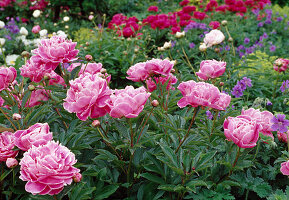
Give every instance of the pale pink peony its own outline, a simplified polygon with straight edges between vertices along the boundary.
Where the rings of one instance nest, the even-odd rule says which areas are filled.
[[[262,112],[258,109],[251,108],[247,110],[242,110],[242,115],[247,115],[249,116],[259,124],[261,125],[260,130],[260,132],[264,134],[265,135],[269,136],[273,139],[274,138],[272,132],[273,131],[271,127],[273,124],[271,121],[271,120],[274,116],[271,112],[267,111],[264,111]]]
[[[24,151],[27,151],[30,147],[31,149],[32,145],[37,147],[41,145],[45,145],[46,144],[53,139],[52,132],[49,131],[49,126],[47,123],[41,124],[43,123],[37,123],[25,130],[19,130],[15,132],[15,145],[20,149]]]
[[[11,84],[16,79],[17,73],[17,72],[14,67],[10,67],[8,68],[3,66],[1,67],[0,68],[0,91],[7,89],[10,83]]]
[[[255,120],[253,120],[250,116],[246,115],[239,115],[241,116],[233,117],[228,117],[224,122],[224,126],[223,124],[224,129],[224,133],[226,137],[229,141],[233,141],[235,144],[241,148],[251,148],[255,146],[256,146],[256,142],[258,141],[259,135],[259,131],[261,127],[261,125],[257,124]]]
[[[35,194],[46,195],[46,194],[53,195],[60,193],[63,190],[64,186],[68,185],[72,183],[73,177],[77,172],[78,174],[80,170],[72,166],[77,162],[75,156],[67,147],[63,146],[57,142],[49,141],[46,145],[41,145],[38,147],[32,146],[28,151],[23,154],[23,157],[20,162],[20,179],[27,182],[25,186],[25,190],[35,195]]]
[[[12,168],[18,165],[18,161],[14,158],[8,158],[6,161],[6,165],[8,168]]]
[[[139,88],[135,89],[134,88],[133,86],[128,86],[124,89],[116,90],[115,89],[114,94],[112,94],[109,101],[107,102],[111,110],[109,113],[111,117],[116,118],[120,118],[124,117],[129,118],[134,118],[138,116],[143,109],[146,102],[150,95],[143,86]]]
[[[145,81],[149,76],[145,68],[145,62],[140,62],[142,63],[138,63],[130,67],[127,72],[128,76],[127,78],[126,76],[126,78],[135,82],[138,82]]]
[[[215,29],[213,31],[212,29],[209,33],[205,34],[204,43],[205,43],[207,47],[211,47],[211,46],[219,44],[223,42],[225,38],[224,34],[219,30]]]
[[[42,28],[38,25],[36,25],[32,28],[32,32],[35,34],[39,33],[41,29]]]
[[[62,63],[66,63],[71,62],[77,59],[76,57],[79,51],[79,50],[75,49],[77,43],[70,40],[66,40],[64,37],[60,36],[54,36],[49,39],[42,39],[37,49],[35,49],[31,52],[33,53],[39,56],[40,56],[43,61],[43,62]]]
[[[186,107],[184,106],[191,105],[192,107],[203,106],[207,106],[212,107],[212,106],[220,97],[220,92],[218,88],[211,84],[203,82],[196,82],[192,80],[184,82],[182,82],[178,87],[178,88],[181,92],[183,96],[178,102],[177,105],[181,108]]]
[[[224,93],[219,93],[219,98],[215,99],[217,100],[213,102],[212,103],[210,107],[218,110],[225,110],[230,104],[231,100],[231,96]]]
[[[278,140],[281,142],[287,143],[288,139],[287,137],[289,137],[289,131],[285,132],[286,133],[280,132],[278,130],[277,134]]]
[[[218,77],[222,75],[225,72],[226,68],[226,62],[224,62],[213,60],[204,60],[206,61],[202,61],[200,65],[200,69],[199,72],[196,73],[199,78],[203,80],[213,79]]]
[[[288,177],[289,173],[289,161],[287,161],[282,163],[281,162],[281,166],[280,170],[283,175],[287,175]]]
[[[14,142],[15,140],[14,134],[10,132],[5,131],[5,132],[0,133],[0,162],[5,161],[9,158],[13,158],[17,155],[18,151],[13,151],[12,149],[14,148],[15,144]]]
[[[48,96],[47,92],[51,92],[44,89],[37,89],[33,91],[32,91],[30,99],[27,101],[25,107],[33,107],[39,105],[43,103],[43,101],[48,101],[49,99],[49,94]],[[41,86],[37,86],[41,88],[43,87]]]
[[[37,56],[32,56],[26,63],[25,65],[22,65],[21,69],[20,67],[21,72],[21,76],[29,78],[31,81],[35,82],[39,82],[43,79],[44,75],[48,73],[48,74],[56,68],[58,64],[56,63],[52,63],[50,62],[46,63],[41,60],[41,57]]]
[[[149,92],[152,92],[157,89],[157,85],[155,83],[159,84],[159,82],[163,85],[167,84],[166,89],[167,91],[171,89],[175,89],[176,88],[172,88],[172,85],[176,84],[178,80],[177,79],[171,72],[168,76],[162,77],[163,76],[159,77],[153,77],[153,78],[155,81],[155,82],[150,78],[146,80],[146,82],[148,89]]]
[[[111,94],[112,94],[112,90],[108,87],[106,80],[102,78],[97,74],[91,75],[93,74],[83,74],[76,79],[70,82],[70,88],[67,92],[67,96],[64,100],[63,106],[67,111],[71,113],[75,113],[80,120],[85,121],[88,117],[95,118],[101,117],[105,115],[105,114],[109,112],[109,106],[104,102],[109,99]]]

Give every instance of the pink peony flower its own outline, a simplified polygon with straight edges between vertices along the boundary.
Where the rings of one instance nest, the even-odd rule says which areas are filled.
[[[211,47],[211,46],[219,44],[223,42],[225,38],[224,34],[219,30],[213,29],[215,30],[211,30],[209,33],[205,34],[204,43],[205,43],[207,47]]]
[[[209,26],[213,29],[218,29],[220,27],[220,23],[217,21],[211,21],[209,24]]]
[[[50,77],[49,82],[48,84],[51,85],[57,85],[55,84],[61,85],[65,87],[66,87],[66,86],[65,82],[63,78],[53,71],[52,71],[48,74],[44,74]]]
[[[272,132],[273,131],[271,127],[273,124],[271,121],[271,120],[274,116],[271,112],[267,111],[264,111],[262,112],[258,109],[251,108],[247,110],[242,110],[241,114],[243,115],[247,115],[251,117],[254,120],[260,125],[261,125],[260,130],[260,132],[264,134],[265,135],[269,136],[273,139],[274,138]]]
[[[219,93],[219,98],[215,99],[217,100],[211,103],[213,104],[209,107],[219,110],[224,110],[230,105],[231,97],[231,96],[224,93]]]
[[[19,130],[15,132],[15,145],[20,149],[24,151],[26,151],[34,145],[34,146],[38,147],[38,146],[47,144],[47,143],[53,139],[52,132],[49,131],[49,126],[47,123],[41,124],[43,123],[37,123],[25,130]]]
[[[289,59],[278,58],[274,63],[273,68],[275,71],[280,72],[286,71],[286,70],[289,66]]]
[[[67,96],[64,100],[63,106],[67,111],[71,113],[75,113],[80,120],[85,121],[89,117],[93,118],[97,118],[103,116],[109,112],[109,106],[104,102],[109,99],[111,94],[112,94],[112,90],[108,87],[106,80],[102,78],[97,74],[91,75],[93,74],[82,74],[76,79],[70,82],[70,88],[67,92]]]
[[[37,49],[35,49],[31,52],[33,53],[39,56],[40,56],[44,63],[45,62],[50,62],[59,64],[60,63],[66,63],[71,62],[77,59],[76,57],[79,51],[79,50],[75,49],[75,47],[77,43],[70,40],[66,40],[64,37],[58,36],[53,36],[52,38],[48,39],[42,39]]]
[[[288,141],[287,138],[289,135],[289,131],[285,132],[286,133],[280,132],[278,130],[277,135],[277,136],[280,142],[288,143],[286,142]]]
[[[2,107],[4,105],[5,101],[0,95],[0,107]]]
[[[8,168],[12,168],[18,165],[18,161],[14,158],[8,158],[6,161],[6,165]]]
[[[32,56],[26,63],[25,65],[22,65],[21,69],[20,67],[21,72],[21,76],[29,78],[32,81],[37,83],[41,81],[46,73],[51,73],[51,71],[55,70],[58,64],[56,63],[52,63],[50,62],[46,63],[42,61],[41,57],[37,56]]]
[[[178,102],[177,105],[181,108],[186,107],[184,106],[191,105],[192,107],[203,106],[207,106],[212,107],[213,103],[217,101],[220,97],[220,92],[218,88],[211,84],[203,82],[196,82],[192,80],[191,81],[183,82],[178,86],[178,88],[181,92],[183,96]]]
[[[82,64],[81,67],[80,71],[78,75],[80,75],[84,73],[88,73],[93,74],[100,73],[102,68],[102,64],[100,63],[89,63],[87,64]]]
[[[73,63],[66,69],[70,72],[71,72],[77,67],[81,65],[81,63]]]
[[[41,29],[42,28],[38,25],[37,25],[32,28],[32,32],[35,34],[39,33],[39,32]]]
[[[115,89],[114,94],[111,95],[110,99],[107,103],[109,106],[111,110],[109,113],[111,117],[116,118],[120,118],[124,117],[129,118],[134,118],[138,116],[143,109],[145,104],[147,100],[150,95],[143,86],[139,88],[135,89],[134,88],[133,86],[128,86],[124,89],[116,90]]]
[[[0,162],[5,161],[9,158],[14,158],[18,153],[18,151],[13,151],[12,149],[14,148],[15,144],[14,145],[15,138],[13,133],[5,131],[5,132],[0,133]]]
[[[224,129],[224,133],[226,137],[229,141],[233,141],[235,144],[241,148],[251,148],[255,146],[256,146],[256,142],[258,141],[259,135],[260,125],[256,123],[257,122],[250,117],[251,116],[245,115],[239,115],[241,116],[233,117],[228,117],[224,122],[224,126],[223,124]]]
[[[287,161],[282,163],[281,162],[281,166],[280,170],[283,175],[287,175],[288,177],[289,173],[289,161]]]
[[[199,78],[205,80],[212,79],[216,78],[220,76],[225,72],[226,68],[226,62],[224,62],[213,60],[204,60],[206,61],[202,61],[200,65],[200,69],[199,72],[196,73]]]
[[[48,101],[49,99],[49,95],[46,93],[49,92],[44,89],[37,89],[33,91],[32,91],[31,95],[30,100],[28,100],[25,106],[26,107],[32,107],[42,104],[43,101]],[[42,88],[42,86],[38,86],[41,88]]]
[[[158,85],[159,82],[163,85],[167,84],[167,88],[166,86],[167,91],[171,89],[175,89],[176,88],[172,88],[172,84],[173,86],[178,81],[176,77],[171,73],[168,76],[164,77],[153,77],[153,78],[155,81],[155,82],[151,78],[147,79],[146,82],[148,89],[149,92],[152,92],[157,89],[157,85],[154,83],[156,82]]]
[[[9,84],[10,84],[16,79],[17,73],[17,72],[14,67],[10,67],[8,68],[3,66],[1,67],[0,68],[0,91],[5,90],[7,87],[8,89]]]
[[[20,162],[20,179],[27,182],[25,186],[25,190],[35,195],[35,194],[46,195],[46,194],[53,195],[60,193],[63,190],[64,186],[68,185],[72,183],[73,177],[77,172],[78,174],[80,170],[72,166],[77,162],[75,156],[67,147],[63,146],[57,142],[49,141],[46,145],[41,145],[38,147],[32,146],[28,151],[23,154],[23,157]]]
[[[130,67],[127,72],[128,76],[127,78],[126,76],[126,78],[135,82],[138,82],[145,81],[149,76],[146,69],[145,68],[145,64],[147,63],[143,62],[140,62],[142,63],[138,63]]]

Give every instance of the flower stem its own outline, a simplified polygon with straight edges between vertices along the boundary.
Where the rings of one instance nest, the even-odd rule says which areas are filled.
[[[219,112],[219,110],[215,111],[214,119],[213,122],[212,127],[209,138],[209,143],[211,138],[211,137],[213,133],[214,129],[215,122]]]
[[[227,177],[227,178],[232,174],[233,170],[236,165],[237,162],[240,155],[240,149],[242,148],[238,147],[238,151],[234,162],[232,165],[232,167]]]
[[[182,50],[188,64],[192,69],[195,75],[196,75],[194,68],[190,62],[188,57],[183,47],[182,46]]]
[[[2,113],[8,120],[17,132],[17,130],[18,130],[14,124],[11,120],[5,113],[0,106],[0,110]]]
[[[150,118],[150,114],[151,115],[154,108],[155,107],[153,107],[150,112],[141,130],[137,140],[136,144],[138,144],[139,140],[144,129],[147,123],[149,118]]]
[[[131,147],[135,146],[133,144],[133,135],[134,137],[133,131],[131,119],[128,119],[129,124],[130,128],[130,135],[131,145],[130,143]]]
[[[191,121],[190,125],[186,134],[182,141],[181,141],[179,145],[175,151],[175,153],[177,153],[184,142],[188,136],[189,134],[189,132],[195,120],[196,115],[198,110],[199,110],[199,106],[197,107],[195,107],[193,117]]]

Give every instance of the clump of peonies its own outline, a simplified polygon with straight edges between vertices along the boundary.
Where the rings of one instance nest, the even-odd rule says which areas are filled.
[[[77,59],[76,57],[79,51],[79,50],[75,49],[77,43],[70,40],[68,40],[61,36],[54,36],[49,39],[42,39],[39,44],[37,49],[35,49],[31,52],[33,53],[40,57],[43,62],[47,63],[49,62],[57,64],[56,66],[60,63],[68,63],[73,61]],[[53,70],[56,68],[52,69]]]
[[[47,144],[38,146],[39,147],[32,146],[28,151],[23,154],[23,157],[20,162],[20,179],[27,182],[25,186],[25,190],[35,195],[35,194],[46,195],[46,194],[53,195],[60,193],[63,190],[64,186],[71,184],[75,174],[80,172],[80,170],[72,166],[77,162],[75,156],[67,147],[63,146],[57,142],[49,141]]]
[[[114,118],[120,118],[124,117],[129,118],[134,118],[138,116],[143,109],[146,102],[150,95],[143,86],[139,88],[136,89],[132,86],[127,86],[125,89],[115,90],[113,94],[111,95],[110,99],[107,103],[111,110],[110,109],[109,115]]]
[[[18,153],[18,151],[13,151],[13,149],[15,145],[15,138],[13,133],[6,131],[1,133],[0,134],[0,162],[4,161],[4,162],[9,158],[14,158]]]
[[[288,161],[281,163],[281,167],[280,170],[282,174],[288,176],[289,174],[289,161]]]
[[[208,48],[209,47],[210,47],[214,45],[217,45],[223,42],[225,38],[224,34],[219,30],[213,29],[215,30],[211,30],[209,33],[205,34],[204,42]]]
[[[216,78],[220,76],[225,72],[226,68],[226,62],[219,61],[213,60],[205,60],[201,62],[200,66],[200,70],[196,74],[200,79],[205,80],[212,79]]]
[[[273,69],[278,72],[282,72],[286,71],[289,65],[289,59],[286,59],[280,58],[278,59],[274,62]]]
[[[16,79],[17,73],[16,69],[13,67],[9,67],[9,68],[2,66],[0,68],[0,91],[7,89],[9,85],[10,84]]]
[[[49,126],[47,123],[41,124],[43,123],[37,123],[25,130],[20,130],[16,131],[14,135],[15,137],[15,145],[20,149],[24,151],[26,151],[33,146],[37,147],[41,145],[45,145],[46,144],[53,139],[52,132],[49,131]]]
[[[220,92],[218,88],[211,84],[203,82],[196,82],[192,80],[190,81],[182,82],[178,87],[178,88],[181,92],[183,96],[178,102],[177,105],[181,108],[185,107],[185,106],[189,105],[193,107],[199,107],[197,106],[206,107],[206,106],[219,110],[224,110],[229,106],[231,99],[232,98],[228,95]]]
[[[67,96],[64,100],[63,106],[67,111],[71,113],[75,113],[80,120],[85,121],[88,117],[95,118],[101,117],[105,115],[110,110],[108,106],[105,102],[109,99],[111,94],[112,94],[112,90],[108,87],[106,80],[102,78],[97,74],[90,74],[86,73],[81,75],[73,81],[70,81],[70,88],[67,92]]]
[[[239,115],[241,116],[233,117],[229,117],[225,120],[223,125],[224,129],[224,133],[226,137],[229,141],[233,141],[235,144],[241,148],[251,148],[255,146],[256,146],[256,142],[258,141],[259,135],[259,130],[261,129],[261,125],[260,125],[253,119],[250,116],[246,115]]]
[[[264,134],[265,135],[269,136],[272,138],[274,138],[272,132],[273,131],[271,127],[273,124],[271,121],[274,116],[271,112],[267,111],[262,111],[262,113],[259,109],[249,108],[251,109],[243,110],[242,110],[241,114],[244,115],[250,116],[253,120],[255,120],[257,124],[261,125],[260,128],[260,132]]]

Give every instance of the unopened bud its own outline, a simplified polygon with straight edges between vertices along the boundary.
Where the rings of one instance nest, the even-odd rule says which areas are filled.
[[[81,181],[82,177],[82,175],[81,174],[77,172],[77,174],[76,172],[73,176],[74,183],[75,182],[77,183]]]
[[[28,58],[30,54],[28,53],[30,52],[24,51],[21,53],[21,56],[25,58],[25,57]]]
[[[91,44],[88,42],[86,42],[86,46],[89,46]]]
[[[205,52],[207,49],[206,44],[202,44],[199,46],[199,50],[202,52]]]
[[[30,91],[34,91],[35,90],[35,86],[33,85],[29,85],[28,88]]]
[[[217,53],[221,52],[220,51],[220,48],[216,48],[213,50]]]
[[[50,74],[45,74],[44,76],[44,80],[50,80],[51,79]]]
[[[128,55],[127,51],[123,51],[124,56],[125,55]]]
[[[229,42],[233,42],[233,38],[231,37],[229,37],[228,40]]]
[[[100,125],[100,121],[99,120],[95,120],[92,122],[92,126],[95,127],[99,127]]]
[[[102,68],[100,72],[103,74],[107,72],[107,70],[103,68]]]
[[[224,86],[224,82],[220,82],[219,85],[220,86]]]
[[[18,165],[18,161],[14,158],[9,158],[6,160],[6,164],[8,168],[12,168]]]
[[[86,55],[85,58],[87,61],[90,61],[94,58],[90,55]]]
[[[14,113],[12,117],[14,121],[15,120],[20,120],[22,118],[20,114],[16,113]]]
[[[159,104],[160,103],[156,100],[153,100],[151,103],[151,104],[153,107],[157,107]]]
[[[228,24],[227,20],[223,20],[221,23],[223,26],[227,26],[227,22]]]

